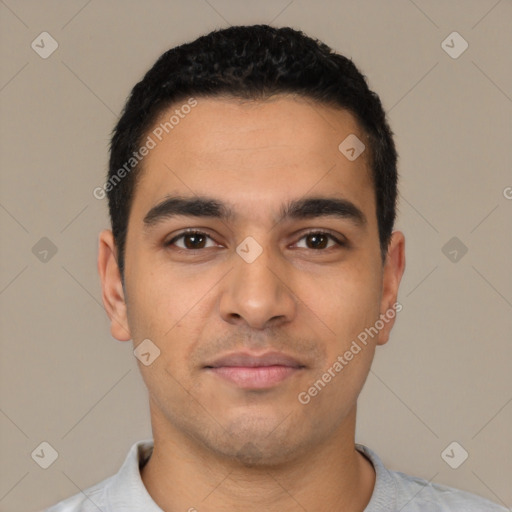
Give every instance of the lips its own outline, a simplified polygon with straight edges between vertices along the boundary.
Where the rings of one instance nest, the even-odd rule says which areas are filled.
[[[242,352],[238,353],[232,353],[221,357],[206,365],[204,368],[216,376],[221,378],[244,389],[263,389],[273,387],[305,368],[305,366],[296,359],[283,353],[275,352],[269,352],[258,355]]]
[[[239,352],[241,353],[233,353],[222,357],[205,366],[208,367],[214,368],[223,367],[246,367],[253,368],[258,367],[281,366],[296,368],[304,367],[304,365],[300,364],[297,360],[290,356],[277,352],[270,352],[260,355],[252,355],[254,354]]]

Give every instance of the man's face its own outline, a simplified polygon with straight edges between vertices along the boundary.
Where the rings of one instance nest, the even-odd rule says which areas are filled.
[[[367,150],[352,162],[337,147],[351,133],[366,142],[366,138],[351,114],[307,101],[281,96],[266,102],[197,98],[197,105],[159,142],[143,160],[143,176],[137,186],[129,220],[125,257],[125,298],[128,309],[117,308],[117,320],[125,320],[135,346],[148,338],[161,352],[149,366],[139,365],[149,392],[154,433],[173,432],[218,455],[236,457],[246,462],[280,463],[309,450],[342,431],[354,416],[356,400],[368,373],[376,345],[387,341],[392,320],[348,361],[340,372],[332,367],[350,348],[353,341],[396,301],[396,273],[387,277],[381,262],[374,192],[370,176]],[[213,208],[200,210],[203,215],[162,215],[163,208],[148,214],[158,204],[175,195],[185,199],[211,198],[231,211],[230,217],[218,217]],[[313,198],[341,200],[352,204],[337,215],[314,204],[282,217],[288,204]],[[333,376],[316,394],[307,392],[329,367]],[[129,338],[113,325],[112,333],[121,340]],[[156,125],[170,118],[178,104],[160,118]],[[178,238],[188,228],[201,233]]]

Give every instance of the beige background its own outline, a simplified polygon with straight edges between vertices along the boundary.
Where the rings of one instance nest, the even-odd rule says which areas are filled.
[[[389,467],[473,492],[512,506],[512,414],[510,378],[512,311],[512,215],[511,130],[512,96],[512,4],[510,0],[280,1],[189,0],[115,1],[4,1],[0,2],[2,55],[1,90],[1,152],[2,181],[0,219],[2,229],[0,295],[2,309],[0,510],[13,512],[39,509],[86,488],[117,471],[133,441],[151,436],[146,394],[130,345],[112,340],[102,303],[96,267],[97,235],[108,224],[107,202],[93,198],[92,190],[104,182],[109,135],[130,90],[163,51],[217,27],[260,22],[289,25],[321,39],[356,62],[388,109],[400,155],[401,191],[398,227],[406,233],[408,262],[399,298],[403,306],[390,342],[380,349],[360,399],[357,440],[375,450]],[[457,469],[449,468],[440,454],[453,440],[469,452],[469,458]],[[36,464],[30,454],[45,440],[60,454],[46,471]],[[44,60],[30,46],[42,31],[50,33],[60,46]],[[470,46],[455,60],[440,45],[451,32],[458,31]],[[441,248],[454,236],[469,249],[457,262],[450,261]],[[44,263],[32,251],[43,236],[51,240],[58,251]]]

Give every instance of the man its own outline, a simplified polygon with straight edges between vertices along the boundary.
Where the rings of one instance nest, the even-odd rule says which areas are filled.
[[[388,470],[372,450],[355,442],[356,406],[377,346],[386,343],[401,305],[396,297],[405,265],[403,233],[393,230],[397,192],[396,149],[380,101],[351,61],[294,29],[252,25],[217,31],[164,53],[134,89],[113,134],[108,181],[94,195],[108,194],[112,229],[101,232],[98,265],[112,335],[119,340],[132,341],[149,394],[153,439],[134,444],[118,474],[48,510],[55,511],[339,511],[497,511],[503,508],[477,496]]]

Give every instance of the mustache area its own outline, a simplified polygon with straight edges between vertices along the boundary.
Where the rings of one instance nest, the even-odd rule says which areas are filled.
[[[326,363],[325,341],[320,341],[311,337],[285,335],[282,331],[271,333],[235,333],[219,337],[211,341],[202,342],[198,343],[189,360],[193,368],[204,368],[208,362],[216,359],[224,354],[244,351],[259,354],[267,352],[282,352],[295,359],[307,368],[320,367]]]

